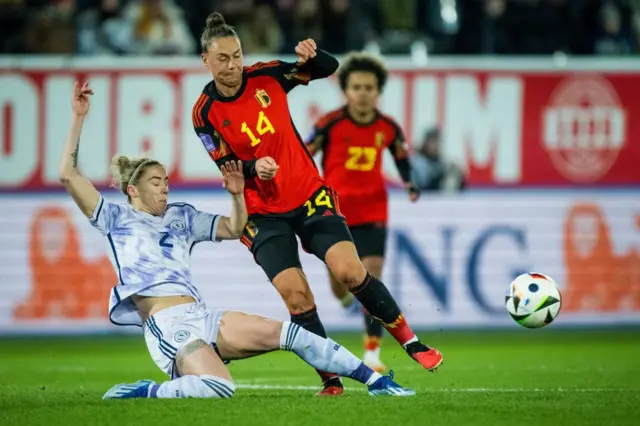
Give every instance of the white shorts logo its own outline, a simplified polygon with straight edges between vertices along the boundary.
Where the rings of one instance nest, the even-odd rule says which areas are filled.
[[[172,230],[177,231],[183,231],[186,229],[186,225],[183,221],[179,220],[175,220],[171,222],[169,226]]]
[[[174,339],[177,343],[181,343],[185,341],[190,336],[190,332],[189,332],[185,330],[180,330],[174,334]]]

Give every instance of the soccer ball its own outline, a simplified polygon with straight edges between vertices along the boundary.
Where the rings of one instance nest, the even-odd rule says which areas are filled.
[[[537,273],[525,273],[515,278],[510,285],[506,299],[506,309],[514,320],[519,324],[528,328],[541,328],[551,323],[558,314],[561,308],[561,294],[556,284],[550,277]]]

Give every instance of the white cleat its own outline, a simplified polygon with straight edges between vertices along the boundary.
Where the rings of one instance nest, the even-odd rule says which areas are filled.
[[[104,400],[111,399],[119,399],[142,398],[149,398],[149,388],[156,383],[150,380],[141,380],[132,384],[120,384],[116,385],[106,392],[102,399]]]

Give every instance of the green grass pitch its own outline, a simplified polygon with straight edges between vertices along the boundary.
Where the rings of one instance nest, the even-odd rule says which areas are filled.
[[[597,330],[583,331],[550,329],[530,330],[420,333],[425,340],[442,350],[446,361],[436,374],[426,372],[406,356],[389,337],[384,338],[383,359],[394,369],[398,383],[417,389],[418,395],[409,398],[369,397],[363,386],[347,379],[345,395],[335,398],[315,397],[318,380],[314,371],[290,353],[275,353],[232,363],[231,372],[239,387],[235,398],[230,400],[149,400],[101,401],[102,394],[113,384],[147,378],[161,381],[166,379],[151,361],[141,337],[93,337],[59,338],[25,337],[0,339],[0,425],[185,425],[292,426],[341,424],[348,425],[491,425],[640,425],[640,334],[638,330]],[[338,333],[331,336],[361,356],[361,337],[357,334]]]

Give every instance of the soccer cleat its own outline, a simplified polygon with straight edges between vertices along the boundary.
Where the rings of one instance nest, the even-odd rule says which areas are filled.
[[[317,394],[319,396],[336,396],[340,395],[344,393],[344,388],[342,383],[339,377],[334,377],[324,382],[324,389]]]
[[[419,342],[413,342],[408,344],[406,348],[407,353],[417,362],[429,371],[434,372],[443,362],[443,355],[436,349],[427,347],[427,346]]]
[[[149,388],[156,383],[150,380],[141,380],[132,384],[118,384],[113,387],[103,396],[103,400],[110,399],[118,399],[141,398],[147,398],[149,394]]]
[[[381,377],[368,387],[368,391],[369,395],[374,396],[380,396],[384,395],[393,396],[411,396],[415,395],[415,391],[410,389],[405,388],[399,385],[392,380],[394,376],[393,371],[390,371],[388,376],[383,376]]]

